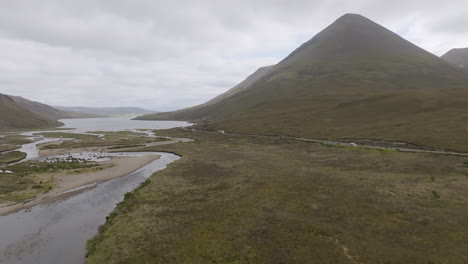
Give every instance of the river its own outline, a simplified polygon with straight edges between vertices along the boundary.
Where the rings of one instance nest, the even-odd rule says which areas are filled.
[[[164,169],[168,164],[177,160],[178,156],[167,153],[154,153],[162,156],[161,158],[126,176],[95,185],[85,191],[66,199],[57,201],[53,203],[36,206],[29,210],[25,210],[4,216],[0,216],[0,263],[23,264],[33,263],[38,264],[62,263],[73,264],[84,263],[86,250],[85,251],[86,242],[96,234],[99,226],[105,223],[105,217],[114,210],[116,204],[122,200],[125,193],[132,190],[156,171]],[[165,121],[134,121],[127,118],[102,118],[98,119],[73,119],[61,120],[67,128],[76,128],[78,132],[95,131],[111,131],[145,129],[160,129],[186,126],[191,124],[185,122]],[[150,153],[122,153],[126,155],[146,155]]]

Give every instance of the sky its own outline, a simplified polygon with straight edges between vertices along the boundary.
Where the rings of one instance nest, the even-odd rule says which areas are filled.
[[[158,111],[169,111],[202,103],[222,93],[236,85],[260,67],[275,64],[345,13],[358,13],[386,27],[419,46],[437,55],[441,55],[453,48],[468,47],[468,2],[455,0],[438,1],[408,0],[241,0],[77,0],[0,0],[0,93],[20,96],[54,106],[79,106],[102,107],[136,106]]]

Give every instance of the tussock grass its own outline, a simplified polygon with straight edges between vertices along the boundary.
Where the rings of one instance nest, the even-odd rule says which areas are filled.
[[[197,139],[191,143],[160,146],[146,149],[179,153],[184,157],[151,177],[149,182],[126,197],[109,217],[97,236],[88,242],[88,263],[397,263],[463,263],[468,257],[466,249],[468,208],[467,158],[426,154],[372,151],[356,148],[338,148],[283,139],[257,138],[229,135],[195,133],[179,130],[164,131],[167,136],[187,137]]]

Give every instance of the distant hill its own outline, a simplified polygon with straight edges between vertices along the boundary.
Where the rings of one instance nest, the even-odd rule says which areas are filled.
[[[0,130],[5,130],[35,128],[42,128],[59,126],[63,123],[58,122],[57,119],[70,118],[94,117],[94,115],[62,111],[41,103],[28,100],[21,97],[2,94],[0,94]]]
[[[203,104],[195,106],[172,112],[149,114],[135,118],[141,120],[164,119],[184,119],[188,120],[197,119],[201,118],[207,114],[205,112],[208,106],[214,105],[226,99],[250,88],[255,83],[260,80],[265,76],[272,70],[274,66],[266,66],[259,69],[242,82],[226,92],[218,96]]]
[[[463,68],[467,70],[468,72],[468,48],[463,48],[459,49],[453,49],[448,52],[441,57],[441,58],[455,66]]]
[[[207,124],[208,128],[244,133],[277,134],[316,138],[370,138],[405,141],[416,143],[457,149],[464,148],[461,144],[468,146],[468,140],[465,135],[465,124],[468,117],[468,77],[464,71],[411,43],[385,28],[360,15],[346,14],[300,47],[279,63],[268,70],[264,76],[250,84],[248,88],[233,94],[226,93],[220,101],[173,112],[140,117],[140,119],[208,120],[215,120]]]
[[[152,111],[136,107],[123,107],[105,108],[83,107],[73,107],[55,106],[55,108],[66,111],[72,111],[92,114],[104,116],[111,116],[134,115],[151,113],[155,113],[157,111]]]

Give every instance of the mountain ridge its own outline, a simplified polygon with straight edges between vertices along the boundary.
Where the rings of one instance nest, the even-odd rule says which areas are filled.
[[[441,58],[455,66],[462,68],[468,72],[468,48],[456,48],[449,51],[441,57]]]
[[[276,65],[250,87],[212,104],[190,108],[172,112],[140,117],[139,119],[162,119],[211,121],[205,125],[207,129],[246,133],[290,135],[314,138],[370,138],[405,141],[420,144],[433,145],[455,149],[460,148],[459,143],[468,141],[460,138],[464,130],[456,124],[462,124],[468,105],[468,76],[465,72],[406,40],[380,25],[360,15],[348,14],[343,16],[305,43]],[[429,135],[424,131],[434,128],[426,122],[432,120],[438,132]],[[458,135],[450,138],[450,132]],[[467,100],[466,104],[459,101]]]
[[[63,124],[57,120],[67,118],[73,118],[96,117],[92,115],[74,112],[68,112],[59,110],[44,104],[26,99],[22,97],[3,94],[0,93],[0,131],[14,130],[17,129],[42,128],[56,127]]]
[[[265,66],[258,69],[252,74],[247,77],[247,78],[237,85],[225,92],[202,104],[172,112],[160,113],[143,115],[136,118],[138,120],[150,120],[154,118],[171,119],[185,119],[190,118],[199,119],[204,114],[199,112],[203,112],[205,107],[218,103],[225,99],[235,95],[250,88],[254,84],[266,76],[273,69],[274,65],[272,66]]]

